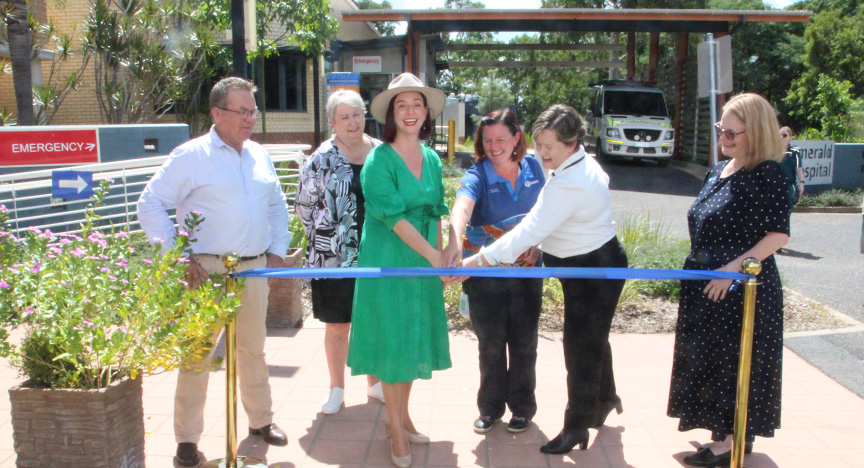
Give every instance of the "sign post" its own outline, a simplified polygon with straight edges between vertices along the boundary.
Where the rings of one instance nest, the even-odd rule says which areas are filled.
[[[706,34],[706,41],[701,43],[697,46],[698,82],[698,94],[699,98],[710,97],[710,120],[709,125],[713,126],[714,122],[718,121],[720,117],[717,108],[717,99],[719,94],[731,92],[733,88],[732,81],[731,36],[724,36],[715,40],[713,34]],[[717,148],[717,137],[712,127],[710,134],[709,166],[713,166],[718,161]]]

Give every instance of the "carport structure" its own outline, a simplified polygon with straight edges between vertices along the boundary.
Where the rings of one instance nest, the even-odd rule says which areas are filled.
[[[809,11],[750,10],[614,9],[540,9],[530,10],[466,9],[456,10],[439,9],[435,10],[364,10],[343,12],[343,21],[374,21],[407,22],[405,70],[418,75],[420,58],[425,57],[425,51],[420,50],[420,36],[426,34],[460,32],[591,32],[626,33],[626,73],[628,78],[635,77],[636,49],[636,33],[649,33],[649,52],[648,81],[654,81],[658,62],[660,33],[677,34],[677,55],[674,129],[676,134],[675,157],[679,157],[683,92],[684,65],[688,57],[689,35],[711,33],[718,37],[731,34],[748,22],[807,22],[813,14]],[[460,50],[616,50],[622,46],[579,44],[566,45],[543,44],[478,44],[458,46]],[[464,66],[491,67],[526,66],[611,68],[621,65],[611,60],[607,62],[468,62],[450,64],[453,68]]]

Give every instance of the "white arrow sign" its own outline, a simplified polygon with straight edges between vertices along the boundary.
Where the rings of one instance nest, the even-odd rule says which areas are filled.
[[[58,183],[59,188],[76,188],[79,194],[89,185],[80,175],[74,180],[59,180]]]
[[[95,147],[96,145],[92,143],[88,143],[86,147],[87,152],[88,151],[92,151]]]

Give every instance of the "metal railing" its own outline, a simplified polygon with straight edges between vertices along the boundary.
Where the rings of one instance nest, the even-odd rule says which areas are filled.
[[[12,174],[0,176],[0,201],[8,210],[10,229],[16,234],[31,228],[71,233],[80,231],[80,225],[85,219],[86,209],[91,200],[75,200],[55,199],[51,197],[52,175],[53,170],[69,170],[93,172],[94,186],[103,180],[112,180],[111,188],[104,201],[95,211],[100,217],[99,224],[112,225],[118,228],[128,228],[130,232],[139,232],[135,206],[142,191],[151,177],[162,165],[169,156],[157,156],[116,162],[85,165]],[[290,197],[288,210],[293,210],[293,198],[299,179],[299,172],[310,145],[265,145],[275,166],[284,191]]]

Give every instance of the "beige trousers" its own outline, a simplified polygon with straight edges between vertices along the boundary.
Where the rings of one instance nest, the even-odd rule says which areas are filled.
[[[265,321],[268,302],[269,287],[266,278],[246,278],[236,322],[237,368],[241,401],[248,417],[250,427],[259,428],[272,423],[273,412],[268,370],[264,350],[266,331]],[[208,370],[213,353],[205,361],[193,369],[180,369],[178,377],[174,406],[174,422],[175,438],[177,443],[187,442],[198,443],[203,432],[205,402],[210,374]],[[208,274],[226,272],[219,257],[200,255],[194,257]],[[266,267],[266,255],[254,260],[241,262],[236,271],[242,271]]]

